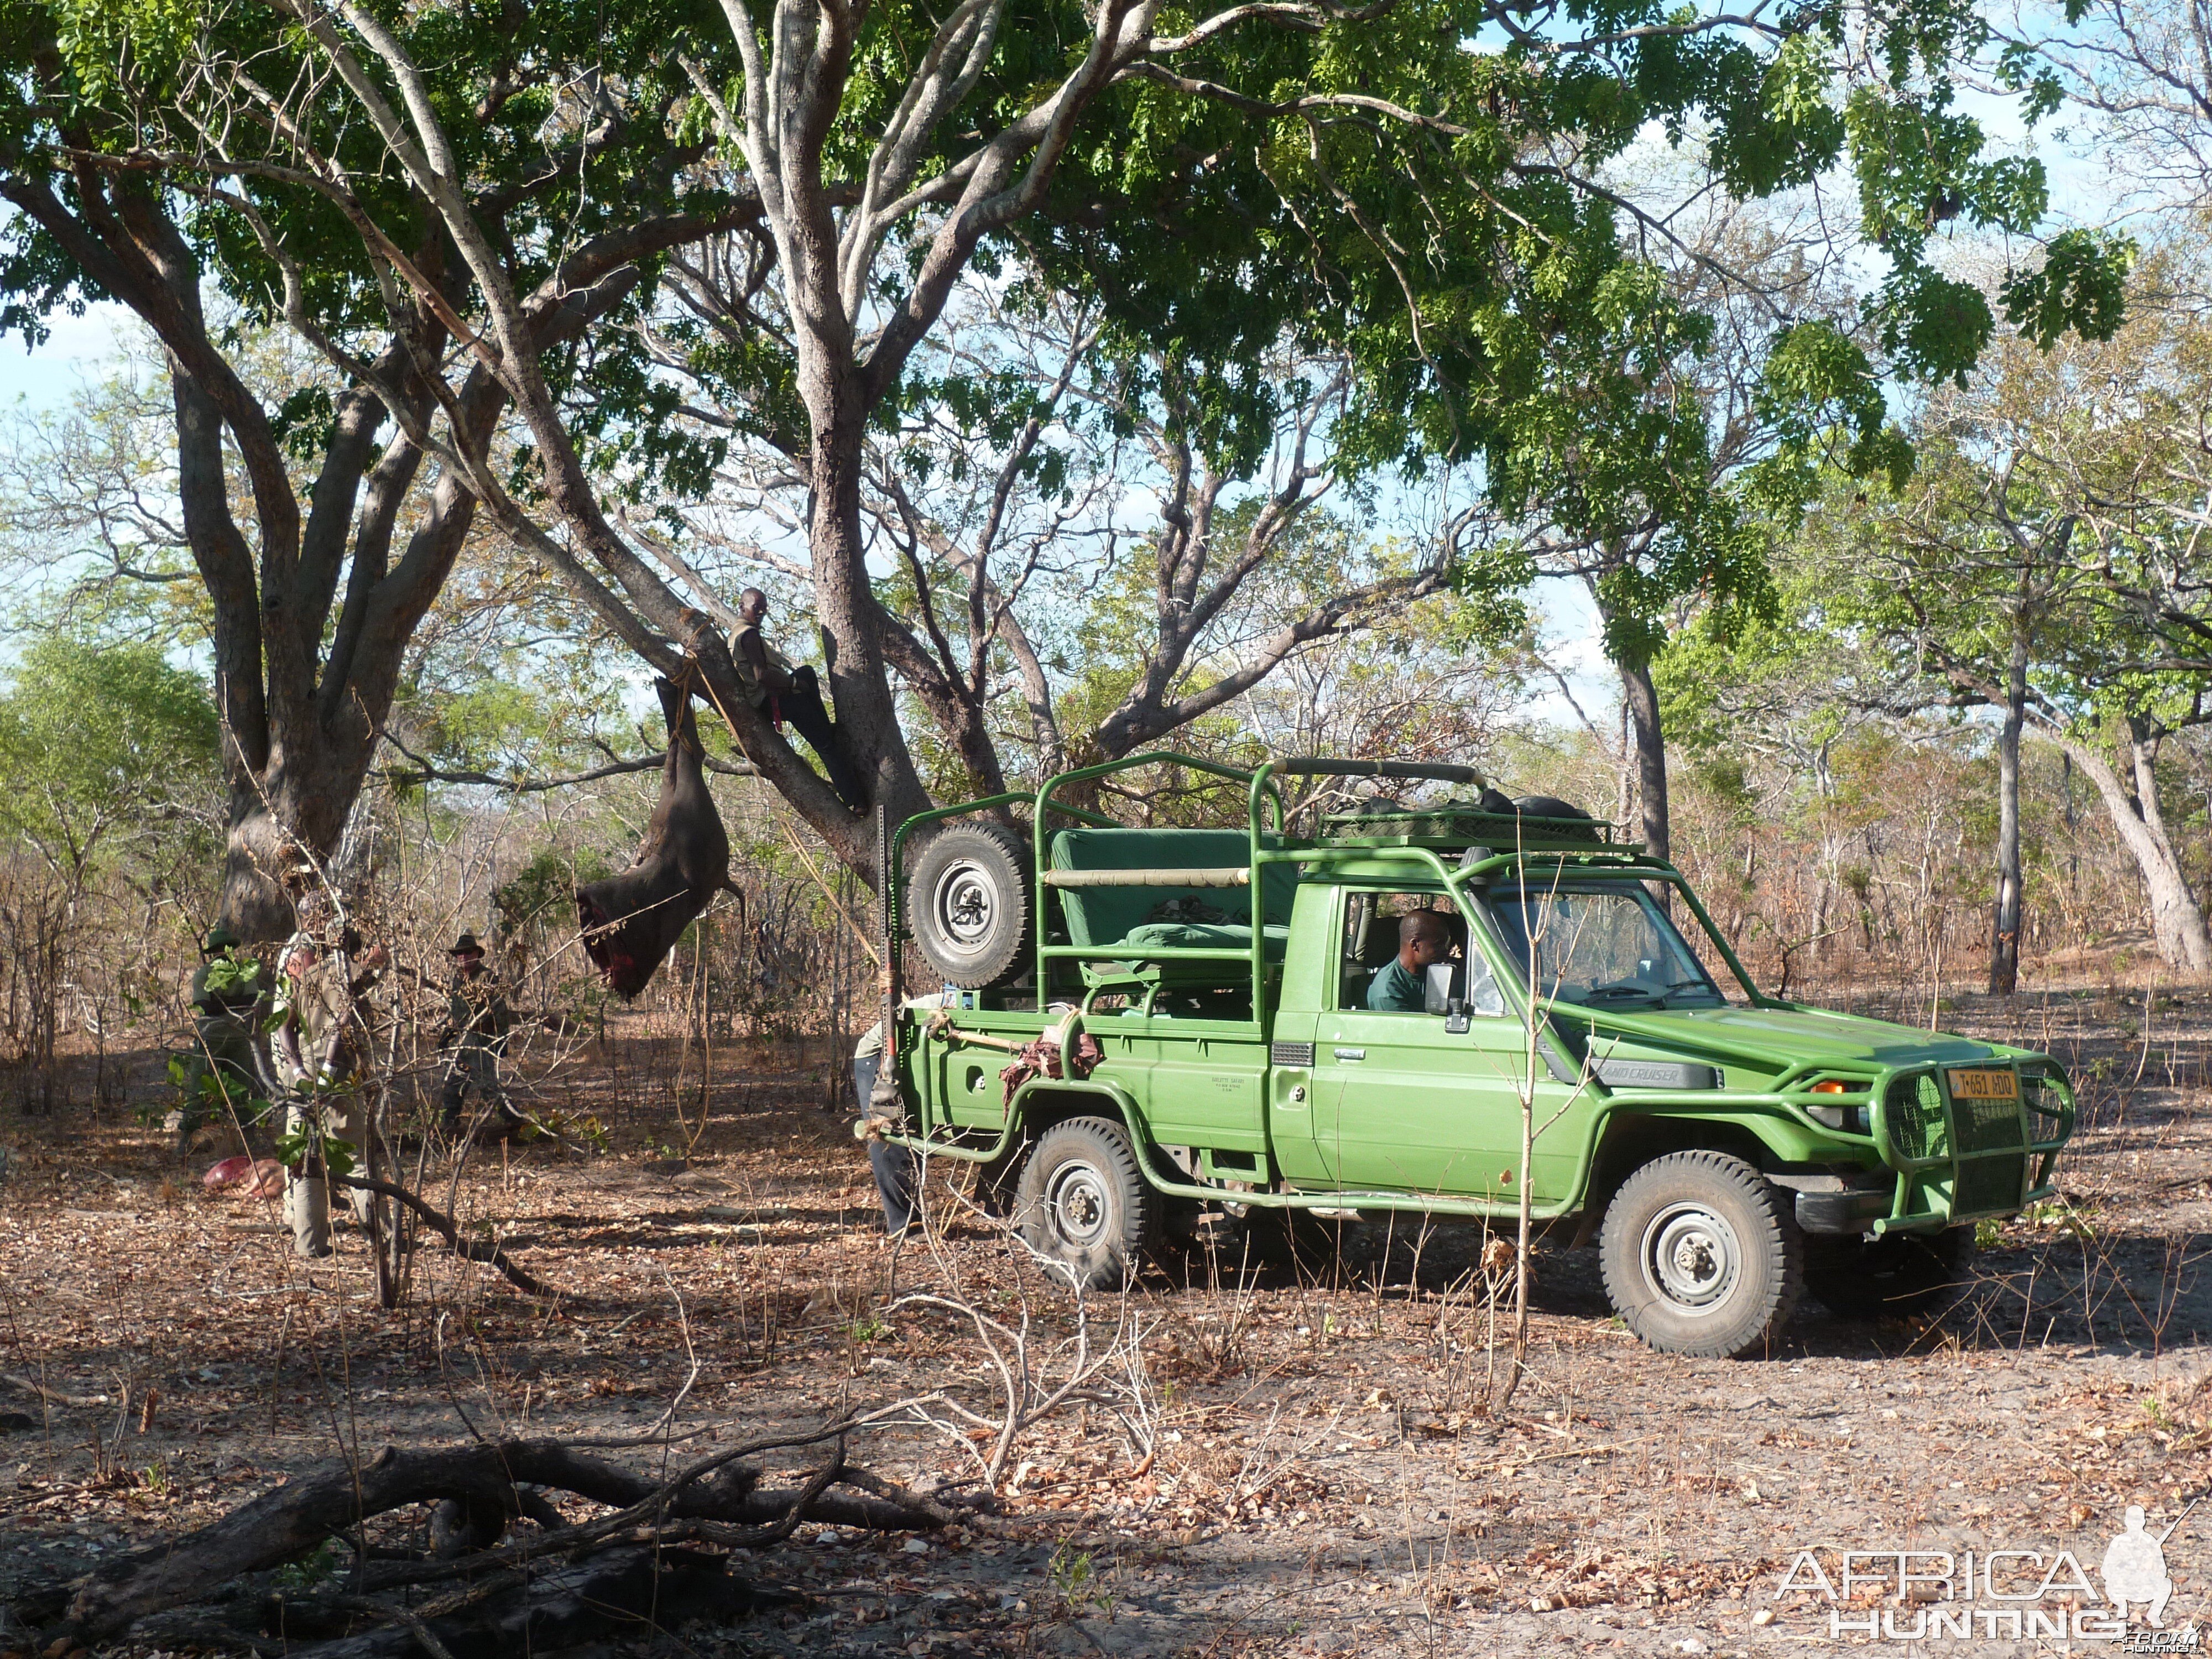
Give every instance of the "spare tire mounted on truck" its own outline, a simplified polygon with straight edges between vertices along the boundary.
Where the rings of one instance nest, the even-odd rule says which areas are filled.
[[[1021,836],[994,822],[981,821],[945,826],[930,838],[921,851],[908,884],[911,925],[916,946],[946,982],[963,990],[994,988],[1024,975],[1030,966],[1031,909],[1027,848]]]

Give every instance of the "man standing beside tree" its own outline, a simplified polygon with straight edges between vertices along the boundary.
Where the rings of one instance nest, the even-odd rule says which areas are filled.
[[[441,1098],[443,1126],[450,1133],[461,1127],[464,1101],[473,1091],[480,1109],[496,1108],[503,1127],[513,1129],[521,1121],[508,1105],[498,1074],[498,1060],[514,1018],[495,976],[485,966],[485,951],[472,933],[463,933],[448,953],[454,964],[446,1039],[453,1052]]]
[[[179,1152],[187,1150],[194,1136],[210,1119],[232,1116],[259,1091],[255,1082],[254,1033],[269,994],[268,978],[260,962],[240,953],[240,940],[230,928],[218,923],[207,933],[202,945],[203,963],[191,978],[189,996],[195,1015],[196,1048],[184,1071],[181,1104],[167,1126],[175,1132]]]
[[[359,1000],[376,981],[390,958],[381,944],[363,950],[356,930],[331,924],[337,936],[329,949],[311,931],[295,934],[283,948],[284,1015],[272,1044],[279,1080],[291,1091],[281,1154],[286,1164],[285,1213],[299,1256],[314,1258],[331,1254],[328,1176],[349,1173],[363,1163],[369,1123],[362,1091],[371,1051],[368,1029]],[[349,1204],[357,1224],[367,1225],[372,1199],[367,1191],[349,1189]]]

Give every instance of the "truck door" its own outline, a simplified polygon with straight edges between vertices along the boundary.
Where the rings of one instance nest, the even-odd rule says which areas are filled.
[[[1465,922],[1442,892],[1348,889],[1343,897],[1342,947],[1333,1007],[1325,1007],[1316,1024],[1313,1074],[1314,1128],[1321,1164],[1334,1183],[1352,1189],[1401,1189],[1511,1200],[1520,1138],[1519,1079],[1525,1063],[1525,1037],[1519,1021],[1510,1018],[1480,956],[1468,950]],[[1396,969],[1407,926],[1419,932],[1446,931],[1458,982],[1468,988],[1472,1030],[1447,1033],[1445,1014],[1427,1012],[1419,978]]]

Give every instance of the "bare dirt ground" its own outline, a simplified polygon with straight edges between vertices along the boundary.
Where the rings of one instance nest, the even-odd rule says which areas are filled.
[[[1529,1377],[1504,1413],[1482,1407],[1492,1366],[1473,1231],[1357,1226],[1331,1271],[1244,1270],[1238,1246],[1168,1258],[1122,1298],[1092,1298],[1088,1340],[1113,1362],[1015,1443],[993,1513],[933,1537],[851,1535],[810,1525],[742,1568],[802,1599],[741,1621],[652,1638],[666,1654],[1784,1654],[1831,1645],[1828,1606],[1774,1589],[1801,1549],[2071,1550],[2092,1576],[2130,1503],[2161,1530],[2212,1478],[2212,1134],[2206,1120],[2212,993],[2094,988],[1948,1006],[1944,1024],[2051,1048],[2081,1081],[2084,1123],[2061,1175],[2069,1205],[2004,1228],[1957,1308],[1936,1320],[1850,1326],[1808,1304],[1771,1359],[1729,1364],[1650,1354],[1608,1318],[1590,1251],[1539,1255]],[[938,1193],[938,1237],[892,1248],[881,1237],[864,1157],[824,1100],[827,1057],[760,1045],[724,1057],[706,1131],[688,1151],[668,1105],[665,1042],[617,1030],[564,1085],[611,1128],[605,1154],[479,1148],[456,1188],[459,1211],[569,1298],[548,1309],[426,1243],[405,1307],[380,1313],[358,1237],[323,1264],[294,1260],[272,1205],[209,1194],[155,1129],[117,1114],[6,1121],[0,1199],[0,1404],[30,1421],[0,1437],[0,1603],[216,1515],[339,1452],[515,1434],[635,1434],[676,1400],[681,1450],[627,1453],[642,1467],[843,1411],[942,1394],[994,1417],[1001,1379],[963,1305],[1030,1328],[1029,1362],[1049,1382],[1072,1363],[1073,1303],[1018,1271],[1006,1242]],[[980,1447],[918,1420],[897,1413],[855,1443],[852,1455],[899,1480],[973,1490]],[[2167,1542],[2173,1626],[2212,1616],[2212,1504]],[[1879,1651],[2044,1652],[2061,1644],[1977,1630],[1970,1641],[1843,1640]],[[160,1055],[134,1060],[137,1096],[152,1098]],[[25,1383],[89,1402],[45,1403]]]

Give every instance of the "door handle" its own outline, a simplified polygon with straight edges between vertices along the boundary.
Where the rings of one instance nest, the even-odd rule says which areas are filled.
[[[1337,1048],[1333,1050],[1334,1059],[1342,1061],[1363,1061],[1364,1058],[1364,1048]]]

